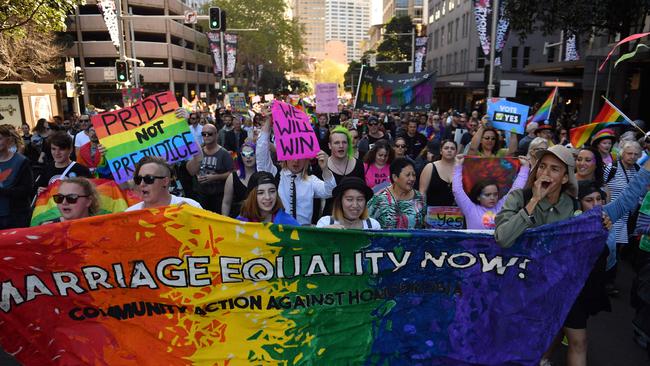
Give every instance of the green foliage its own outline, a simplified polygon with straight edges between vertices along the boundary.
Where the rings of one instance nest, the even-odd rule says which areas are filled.
[[[384,26],[386,34],[377,49],[377,61],[406,61],[411,59],[412,45],[412,36],[408,35],[391,35],[395,33],[409,33],[413,31],[412,19],[408,16],[402,17],[395,17],[391,19],[389,23]],[[376,68],[384,72],[395,73],[408,73],[409,63],[396,63],[394,64],[378,64]]]
[[[302,31],[300,25],[295,21],[285,18],[287,6],[284,0],[215,0],[205,6],[205,14],[210,6],[217,6],[226,11],[226,23],[228,29],[240,28],[258,28],[258,31],[239,32],[238,61],[241,65],[250,64],[257,65],[264,64],[265,71],[269,68],[282,72],[298,69],[301,65],[300,55],[303,49]],[[206,22],[203,29],[209,29]]]
[[[21,38],[27,35],[26,27],[38,32],[64,31],[66,27],[65,21],[66,15],[74,11],[74,7],[83,3],[83,0],[0,0],[0,33]]]
[[[543,1],[533,0],[506,1],[506,13],[510,20],[512,29],[522,38],[536,30],[540,30],[547,35],[562,29],[581,35],[615,34],[620,32],[622,36],[643,31],[645,19],[650,13],[650,1],[646,0],[578,0],[574,1],[554,0]]]
[[[345,90],[355,91],[360,75],[361,63],[353,60],[348,64],[348,68],[344,75],[345,85]]]

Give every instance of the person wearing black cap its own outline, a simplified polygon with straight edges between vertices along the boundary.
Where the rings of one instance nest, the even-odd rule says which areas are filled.
[[[370,116],[367,123],[368,127],[368,131],[367,135],[360,140],[358,144],[358,149],[361,156],[364,156],[367,152],[371,150],[376,142],[380,140],[386,140],[391,141],[391,137],[380,129],[379,121],[375,116]]]
[[[367,203],[373,196],[373,191],[365,183],[363,179],[356,177],[344,177],[340,183],[333,191],[334,198],[332,215],[322,217],[318,222],[316,226],[321,227],[345,229],[381,229],[379,222],[368,216]]]
[[[247,189],[247,196],[243,203],[240,211],[240,215],[236,218],[241,221],[252,222],[271,222],[275,224],[283,224],[299,226],[299,223],[291,216],[285,212],[281,201],[278,195],[277,181],[272,174],[262,171],[258,171],[250,177]]]

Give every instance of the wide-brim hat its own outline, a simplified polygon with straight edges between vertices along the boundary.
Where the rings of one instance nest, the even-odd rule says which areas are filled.
[[[351,189],[355,189],[363,193],[365,197],[366,201],[368,201],[372,198],[374,194],[373,190],[369,188],[366,184],[364,180],[358,177],[344,177],[338,185],[334,188],[333,192],[333,197],[340,197],[346,190]]]
[[[609,128],[605,128],[593,135],[591,144],[593,145],[597,145],[601,140],[607,139],[611,139],[613,141],[617,139],[616,134],[614,130]]]
[[[578,183],[575,174],[575,159],[571,149],[559,144],[551,147],[545,150],[540,151],[537,155],[537,161],[529,175],[529,182],[535,178],[538,167],[543,157],[547,155],[552,155],[564,163],[567,167],[568,180],[566,192],[573,197],[576,198],[578,194]]]

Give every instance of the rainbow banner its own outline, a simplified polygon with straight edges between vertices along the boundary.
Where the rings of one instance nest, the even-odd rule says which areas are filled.
[[[506,195],[512,186],[517,175],[521,164],[517,158],[508,158],[486,157],[468,156],[464,159],[463,166],[463,185],[464,191],[469,193],[478,182],[490,180],[495,181],[499,188],[499,196],[502,197]]]
[[[605,128],[620,125],[629,124],[630,120],[615,106],[607,99],[604,97],[605,103],[598,114],[597,114],[592,123],[574,128],[570,129],[570,140],[573,147],[580,148],[596,133]]]
[[[0,232],[0,325],[0,346],[25,366],[39,365],[317,365],[532,365],[537,363],[557,333],[603,247],[607,234],[602,225],[599,209],[565,221],[527,231],[511,249],[500,249],[491,235],[449,231],[404,231],[372,232],[294,227],[240,222],[186,205],[95,217],[39,227]]]
[[[179,105],[171,91],[151,95],[130,107],[93,116],[91,120],[100,141],[107,150],[105,157],[114,179],[118,183],[126,182],[133,177],[135,164],[144,156],[160,156],[164,158],[170,163],[187,160],[200,151],[186,120],[175,115]]]
[[[556,86],[544,102],[533,116],[530,122],[535,122],[543,124],[548,124],[548,122],[552,108],[553,103],[558,90]]]
[[[132,191],[128,190],[122,190],[113,180],[105,179],[91,179],[95,186],[100,198],[100,208],[98,214],[102,215],[106,214],[122,212],[130,206],[135,204],[140,201],[139,197]],[[49,221],[55,220],[61,216],[56,204],[51,196],[56,193],[61,182],[59,179],[38,196],[32,215],[31,226],[37,226]]]
[[[463,229],[465,225],[464,216],[460,208],[453,206],[428,206],[425,221],[427,228],[443,230],[456,229],[456,230]]]

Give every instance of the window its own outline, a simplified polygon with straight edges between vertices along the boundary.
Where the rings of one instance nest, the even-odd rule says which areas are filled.
[[[451,66],[452,56],[451,54],[447,54],[446,57],[446,73],[449,74],[451,73]]]
[[[434,37],[433,35],[434,41],[434,49],[437,49],[438,47],[439,41],[438,39],[439,35],[439,31],[437,28],[434,32]]]
[[[437,72],[438,68],[438,59],[436,58],[437,59],[433,59],[432,66],[432,71]]]
[[[459,22],[459,18],[456,18],[455,25],[455,41],[458,41]]]
[[[442,47],[444,46],[445,34],[445,27],[443,26],[441,27],[440,36],[440,46]]]
[[[513,69],[513,70],[518,68],[518,48],[517,46],[513,46],[512,48],[511,46],[511,69]]]
[[[547,53],[547,62],[550,63],[554,62],[555,60],[555,49],[554,47],[550,47],[546,49]]]
[[[440,60],[439,65],[440,63],[439,69],[439,73],[440,75],[444,74],[444,70],[443,66],[444,66],[443,62],[443,58],[441,55],[439,62]]]
[[[447,44],[451,44],[453,40],[453,21],[452,21],[448,23],[447,41]]]
[[[467,21],[466,17],[466,14],[463,14],[462,17],[462,38],[465,38],[465,29],[466,19]]]
[[[469,32],[471,21],[471,15],[469,11],[466,15],[467,23],[466,21],[465,30],[465,37],[467,37],[469,36]]]
[[[457,72],[458,60],[458,52],[454,52],[453,61],[453,73],[455,73]]]
[[[484,55],[481,47],[477,47],[477,53],[476,58],[477,56],[476,67],[477,69],[481,69],[484,68],[485,64],[485,55]]]
[[[524,47],[523,58],[523,65],[522,65],[524,68],[528,66],[529,65],[530,51],[530,47]]]

